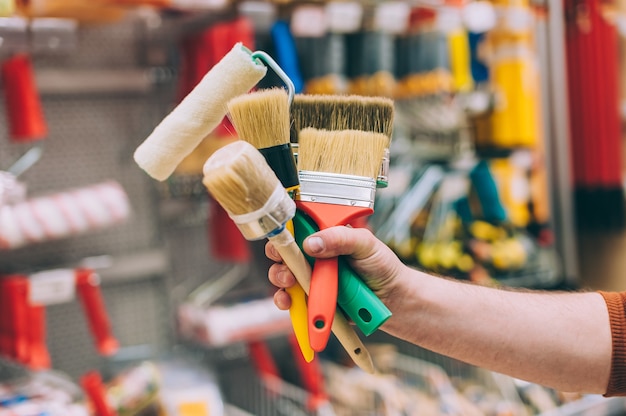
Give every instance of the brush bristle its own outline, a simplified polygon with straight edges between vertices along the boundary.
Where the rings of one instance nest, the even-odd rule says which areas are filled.
[[[380,169],[380,162],[383,157],[384,151],[389,143],[389,137],[383,134],[356,130],[342,130],[338,131],[320,130],[312,128],[305,128],[300,132],[298,166],[299,170],[342,174],[376,178]]]
[[[283,88],[273,88],[253,92],[239,96],[231,100],[227,104],[230,118],[240,138],[248,142],[258,149],[266,148],[290,142],[290,118],[288,94]]]
[[[239,215],[251,212],[263,207],[276,188],[280,183],[260,152],[247,142],[240,140],[223,147],[215,152],[206,162],[203,168],[204,177],[203,183],[210,193],[227,212],[235,215]]]
[[[382,97],[369,97],[354,95],[313,95],[299,94],[294,97],[291,110],[295,130],[299,132],[303,129],[309,127],[327,130],[357,130],[381,133],[389,137],[392,136],[394,111],[393,100]]]

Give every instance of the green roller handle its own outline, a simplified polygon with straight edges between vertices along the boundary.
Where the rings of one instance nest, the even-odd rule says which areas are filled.
[[[338,261],[338,295],[337,302],[341,308],[366,336],[371,335],[385,322],[393,315],[389,310],[365,283],[351,268],[344,256],[339,256]],[[293,220],[295,239],[301,250],[304,239],[319,230],[314,221],[298,209]],[[316,259],[305,254],[308,261],[312,267]]]

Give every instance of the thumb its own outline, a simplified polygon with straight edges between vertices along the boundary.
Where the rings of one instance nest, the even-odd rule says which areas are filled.
[[[330,258],[342,255],[349,255],[355,259],[364,259],[370,257],[379,249],[378,244],[382,244],[369,230],[361,228],[352,228],[344,226],[337,226],[322,230],[317,232],[306,238],[303,243],[304,249],[309,255],[320,258]]]

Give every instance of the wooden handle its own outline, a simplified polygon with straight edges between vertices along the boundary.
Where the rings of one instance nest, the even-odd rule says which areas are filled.
[[[311,269],[302,252],[296,243],[293,236],[286,229],[275,236],[269,238],[272,243],[281,256],[284,262],[292,272],[306,293],[308,294],[310,290],[311,280]],[[353,360],[360,368],[369,373],[375,372],[371,356],[354,330],[350,325],[340,310],[337,310],[331,327],[332,331]]]

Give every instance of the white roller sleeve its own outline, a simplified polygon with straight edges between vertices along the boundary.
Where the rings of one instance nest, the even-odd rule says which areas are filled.
[[[227,102],[233,98],[246,93],[260,81],[268,70],[263,64],[255,62],[241,43],[237,43],[203,78],[200,82],[181,102],[154,130],[150,135],[135,151],[134,158],[137,164],[153,178],[162,181],[168,178],[183,159],[194,150],[205,137],[220,123],[227,111]]]

